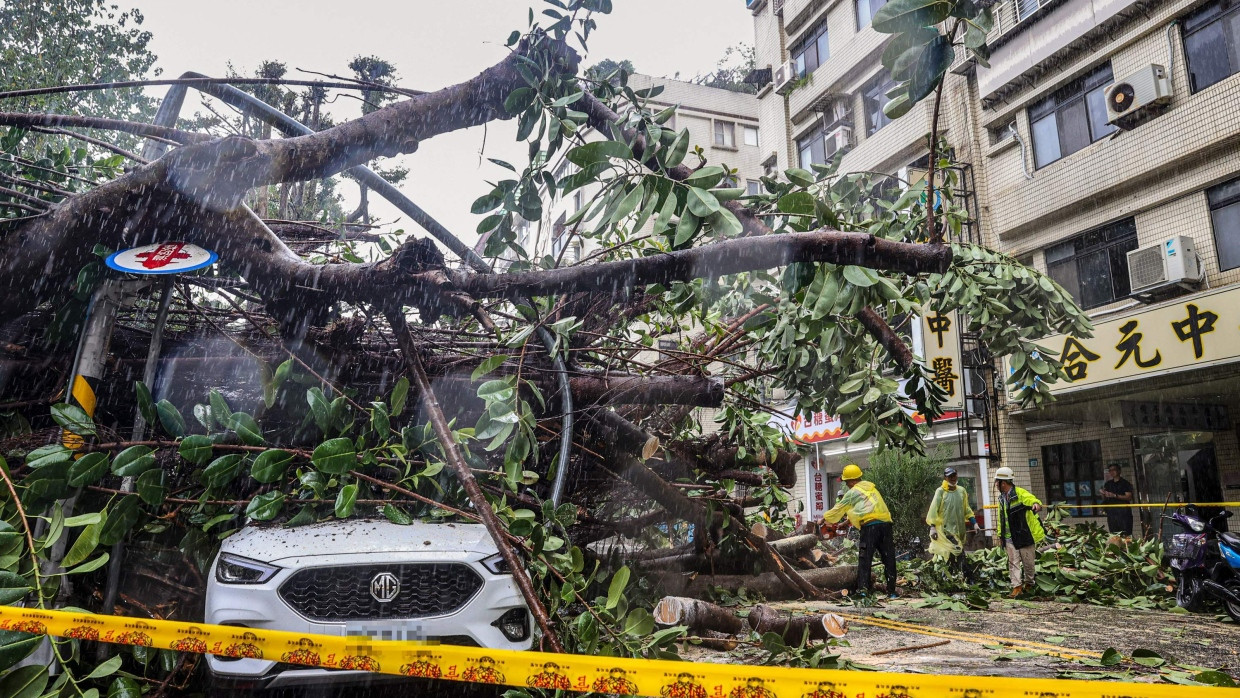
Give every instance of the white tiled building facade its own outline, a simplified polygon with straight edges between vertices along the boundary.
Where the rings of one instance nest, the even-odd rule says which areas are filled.
[[[1046,501],[1072,502],[1087,516],[1108,465],[1120,463],[1142,502],[1240,500],[1240,305],[1227,290],[1240,284],[1240,0],[1162,2],[1131,0],[1007,0],[997,5],[989,69],[960,59],[946,78],[941,127],[958,160],[972,166],[980,240],[1048,273],[1072,293],[1101,328],[1089,346],[1088,370],[1104,374],[1125,360],[1120,345],[1153,319],[1209,312],[1215,319],[1180,325],[1179,342],[1143,346],[1146,365],[1140,372],[1082,385],[1057,387],[1058,402],[1042,410],[1022,410],[988,385],[996,410],[991,436],[999,453],[986,458],[986,444],[964,449],[949,424],[936,426],[931,436],[948,445],[966,475],[981,478],[1002,464],[1014,468],[1018,482]],[[880,115],[885,74],[879,58],[888,38],[869,27],[869,18],[884,0],[746,0],[754,21],[758,69],[770,69],[770,81],[757,94],[763,164],[780,169],[826,160],[838,146],[848,147],[840,169],[905,175],[927,154],[931,99],[889,125]],[[1127,252],[1176,240],[1187,236],[1205,273],[1200,280],[1133,298]],[[1106,89],[1159,65],[1169,74],[1172,96],[1145,122],[1125,130],[1107,124]],[[852,460],[864,465],[868,447],[846,446],[842,439],[819,444],[814,458],[831,474]]]

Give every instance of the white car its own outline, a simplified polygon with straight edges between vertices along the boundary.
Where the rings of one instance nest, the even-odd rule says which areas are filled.
[[[249,526],[225,539],[209,573],[205,613],[206,623],[330,635],[363,635],[382,640],[426,640],[488,648],[525,650],[533,643],[528,608],[488,532],[479,524],[427,523],[395,524],[383,519],[332,520],[295,528]],[[374,680],[380,677],[365,672],[305,668],[264,659],[208,655],[207,664],[213,683],[222,687],[263,689],[311,684]]]

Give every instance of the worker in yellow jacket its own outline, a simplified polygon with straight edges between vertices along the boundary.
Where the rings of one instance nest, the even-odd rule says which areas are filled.
[[[877,550],[884,565],[888,596],[896,599],[896,566],[891,515],[881,495],[872,483],[862,480],[863,473],[859,466],[850,463],[843,470],[841,478],[849,489],[833,508],[824,513],[824,519],[827,524],[835,524],[846,516],[852,525],[860,530],[860,537],[856,587],[853,592],[865,595],[872,591],[871,569],[873,557]]]
[[[949,568],[958,571],[967,582],[972,576],[967,566],[967,557],[964,553],[967,528],[976,527],[976,516],[970,505],[968,492],[958,484],[958,474],[954,467],[947,466],[944,471],[944,479],[941,487],[936,490],[925,519],[930,528],[930,540],[929,551],[939,558],[948,560]]]

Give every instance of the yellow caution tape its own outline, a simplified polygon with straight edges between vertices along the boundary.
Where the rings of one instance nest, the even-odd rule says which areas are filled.
[[[1161,503],[1103,504],[1080,504],[1060,503],[1044,504],[1044,508],[1090,508],[1094,509],[1103,508],[1147,508],[1160,509],[1164,508],[1173,509],[1187,506],[1208,507],[1240,507],[1240,502],[1214,502],[1192,503],[1170,502],[1165,504]],[[992,504],[981,507],[985,509],[997,509],[998,505]]]
[[[14,631],[233,657],[255,658],[313,667],[360,670],[378,673],[489,684],[667,698],[991,698],[1006,696],[1049,698],[1167,698],[1185,696],[1185,688],[1166,684],[1122,683],[1072,680],[845,671],[618,658],[485,649],[413,642],[376,641],[369,638],[313,635],[271,630],[129,618],[0,606],[0,628]],[[1193,687],[1193,698],[1235,696],[1215,687]]]

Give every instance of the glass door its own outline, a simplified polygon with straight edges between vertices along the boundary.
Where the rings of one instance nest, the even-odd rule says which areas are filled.
[[[1167,503],[1170,509],[1181,503],[1212,501],[1221,501],[1221,489],[1212,432],[1168,432],[1166,433],[1134,436],[1133,440],[1137,466],[1137,500],[1142,503],[1157,504]],[[1141,509],[1142,520],[1149,530],[1157,531],[1160,516],[1164,513],[1161,508]],[[1164,541],[1180,530],[1175,526],[1162,526]],[[1212,510],[1203,510],[1201,514],[1209,516]]]

